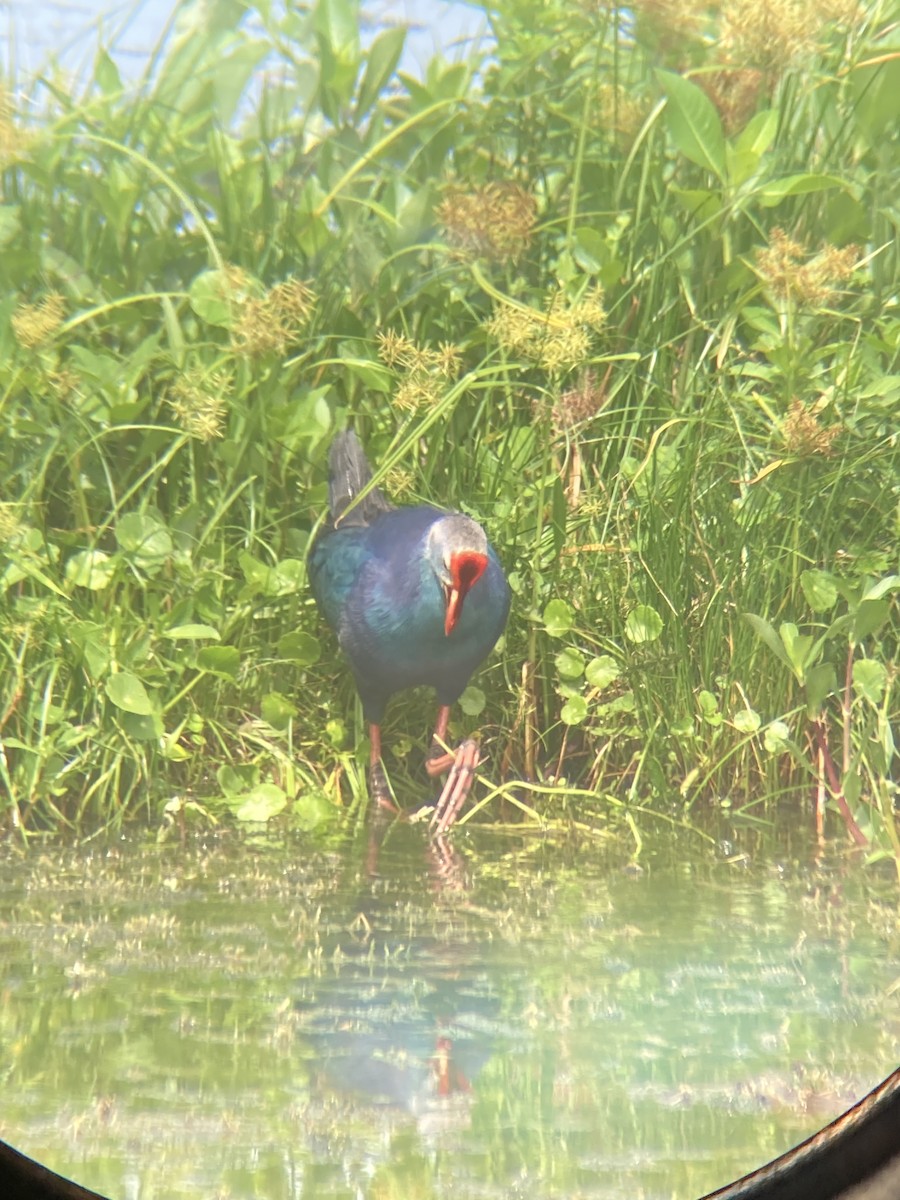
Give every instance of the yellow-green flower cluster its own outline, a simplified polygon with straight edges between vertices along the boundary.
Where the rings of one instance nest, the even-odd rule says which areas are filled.
[[[21,519],[23,504],[15,502],[0,502],[0,542],[9,543],[18,535],[23,528],[23,524]]]
[[[560,288],[547,299],[544,312],[511,302],[499,302],[486,326],[487,332],[497,340],[507,353],[525,357],[552,374],[562,373],[585,362],[589,356],[593,337],[604,327],[606,320],[602,289],[597,285],[575,301],[569,299],[564,289]]]
[[[819,418],[817,405],[808,405],[796,397],[790,405],[788,414],[782,425],[782,434],[788,452],[803,457],[817,456],[830,457],[834,452],[833,444],[841,431],[838,425],[825,426]]]
[[[65,303],[63,297],[56,293],[49,293],[39,304],[22,304],[17,307],[11,318],[11,322],[13,333],[19,345],[27,349],[33,349],[48,342],[62,325],[65,313]]]
[[[191,437],[206,443],[223,436],[223,429],[229,406],[229,395],[232,384],[232,378],[225,372],[209,372],[196,368],[190,368],[170,386],[167,402],[178,425]]]
[[[557,433],[565,432],[595,416],[604,405],[606,398],[605,390],[598,384],[595,372],[586,370],[575,386],[568,388],[559,394],[553,403],[550,414],[552,426]]]
[[[232,344],[239,353],[254,357],[272,353],[283,356],[292,343],[296,342],[307,325],[315,304],[315,294],[309,286],[297,279],[290,279],[274,286],[261,297],[246,292],[240,272],[232,272],[231,279],[233,286],[232,298],[236,309],[232,332]]]
[[[817,256],[806,260],[807,251],[804,246],[788,236],[782,229],[776,227],[770,233],[768,246],[756,252],[756,269],[763,282],[773,295],[783,299],[792,298],[810,307],[822,306],[832,300],[837,290],[835,285],[848,279],[856,268],[858,249],[853,244],[840,248],[826,244]]]
[[[825,26],[830,22],[845,24],[854,21],[859,9],[858,0],[727,0],[722,9],[721,44],[728,61],[736,65],[755,67],[771,74],[780,74],[798,59],[815,52]]]
[[[386,365],[400,370],[401,376],[394,398],[395,406],[407,411],[413,411],[432,406],[442,398],[448,381],[456,378],[460,370],[461,360],[459,349],[450,343],[442,343],[437,350],[420,346],[404,335],[390,331],[378,334],[379,356]]]
[[[536,219],[536,205],[533,197],[518,184],[507,182],[495,182],[468,189],[455,184],[448,187],[436,213],[448,243],[463,258],[484,258],[492,261],[514,263],[520,258],[530,244]]]

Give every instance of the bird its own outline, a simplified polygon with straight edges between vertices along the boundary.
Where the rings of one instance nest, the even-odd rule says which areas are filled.
[[[382,762],[381,727],[389,700],[397,692],[423,685],[435,688],[438,710],[426,768],[431,778],[449,772],[429,822],[433,834],[442,836],[453,824],[467,799],[480,758],[478,744],[470,738],[450,753],[446,741],[451,706],[457,702],[475,670],[494,648],[506,625],[512,596],[504,571],[480,524],[465,514],[426,505],[395,507],[372,482],[372,471],[355,432],[345,431],[334,437],[329,456],[329,515],[308,556],[308,576],[316,604],[337,637],[354,677],[370,736],[369,791],[376,804],[396,813]]]

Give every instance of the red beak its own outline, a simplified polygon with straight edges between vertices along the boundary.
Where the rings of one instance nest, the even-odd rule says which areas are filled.
[[[487,557],[479,552],[464,551],[455,553],[451,556],[450,563],[451,584],[446,590],[445,635],[450,636],[462,613],[465,597],[487,568]]]

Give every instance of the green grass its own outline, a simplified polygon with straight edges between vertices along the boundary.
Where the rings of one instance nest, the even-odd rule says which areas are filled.
[[[568,2],[491,6],[495,54],[460,66],[434,59],[421,80],[397,70],[404,33],[389,29],[363,51],[351,0],[328,0],[277,18],[260,3],[253,34],[241,24],[245,4],[217,4],[215,26],[184,29],[155,54],[142,81],[126,87],[103,49],[86,81],[9,79],[0,111],[0,531],[0,770],[10,826],[25,830],[236,813],[247,821],[281,814],[309,828],[364,800],[364,732],[352,688],[306,592],[304,555],[325,507],[325,460],[332,433],[352,421],[395,498],[461,505],[485,522],[512,578],[516,598],[506,640],[469,692],[456,729],[483,728],[491,748],[489,779],[544,820],[653,812],[702,825],[707,805],[767,817],[841,799],[875,856],[899,851],[894,824],[900,502],[895,99],[900,79],[895,5],[864,5],[849,21],[823,21],[820,8],[771,0],[748,27],[737,0],[713,18],[636,5],[636,18]],[[401,789],[421,792],[422,703],[397,700],[386,732]]]

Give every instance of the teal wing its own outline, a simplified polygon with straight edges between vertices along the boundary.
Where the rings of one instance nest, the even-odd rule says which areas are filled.
[[[308,574],[314,597],[327,622],[339,634],[350,595],[370,555],[366,529],[361,527],[348,527],[326,532],[315,542],[308,560]]]

